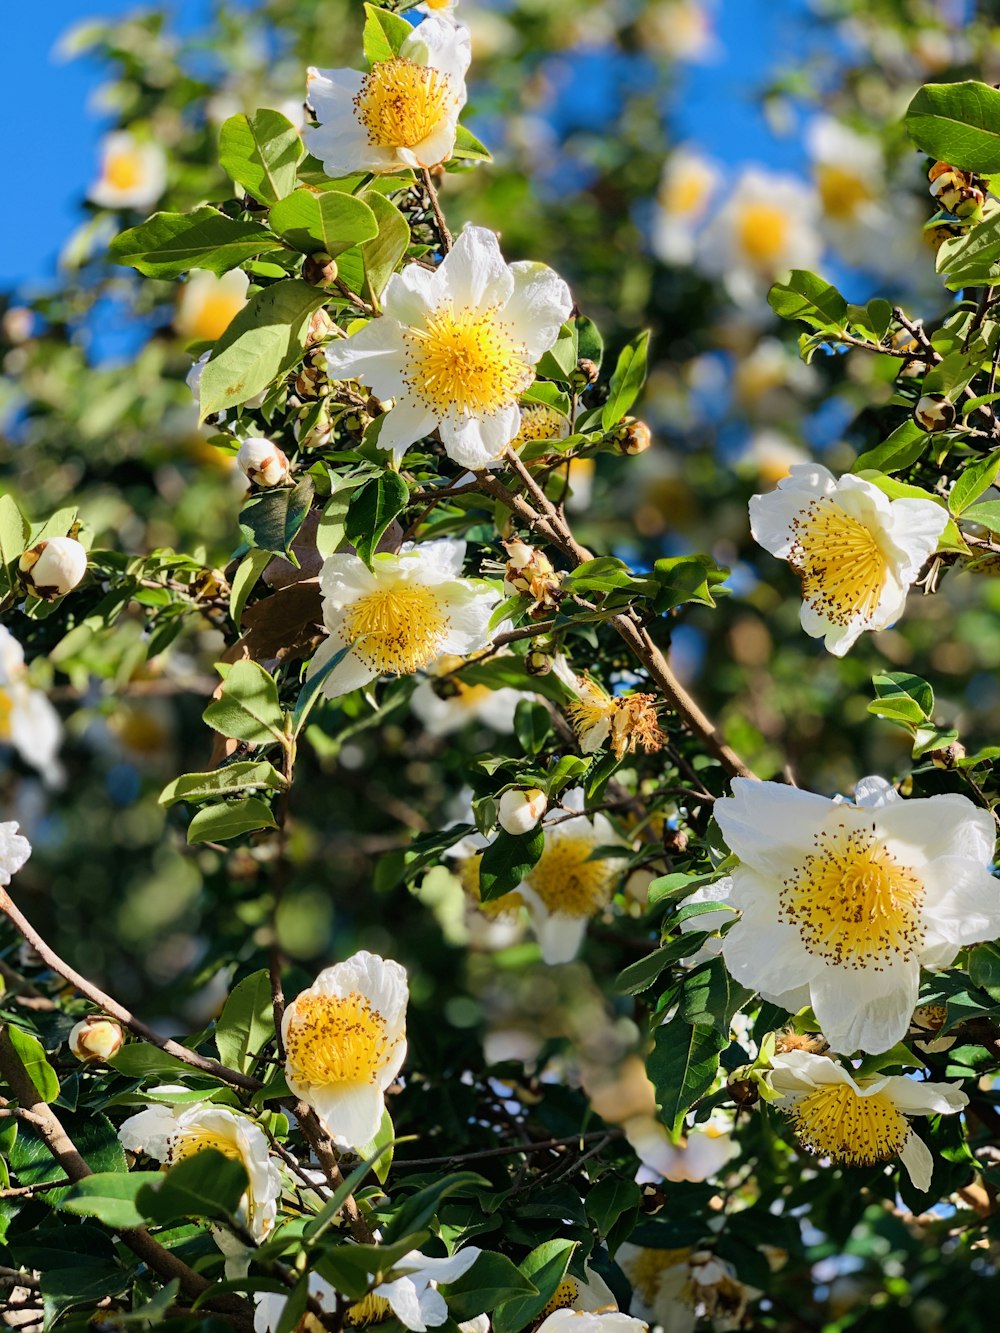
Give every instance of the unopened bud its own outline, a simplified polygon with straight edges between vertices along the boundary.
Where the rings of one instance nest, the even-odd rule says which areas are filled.
[[[612,437],[621,453],[628,456],[640,454],[648,449],[653,441],[650,429],[646,423],[632,418],[625,418],[614,431]]]
[[[581,357],[571,375],[571,384],[574,389],[580,392],[594,384],[599,376],[599,368],[593,360]]]
[[[969,218],[978,214],[985,200],[987,187],[986,181],[975,173],[962,170],[943,162],[935,162],[929,171],[930,193],[949,213],[961,218]]]
[[[727,1089],[734,1102],[741,1107],[750,1107],[756,1104],[760,1099],[760,1089],[758,1084],[753,1078],[739,1077],[740,1070],[727,1082]]]
[[[939,749],[933,750],[929,756],[932,762],[936,767],[944,769],[952,769],[966,756],[965,746],[956,741]]]
[[[913,356],[904,361],[898,375],[899,378],[910,379],[922,378],[928,371],[930,363],[918,356]]]
[[[913,411],[913,419],[922,430],[932,433],[946,430],[953,426],[956,419],[956,409],[945,394],[933,393],[921,396]]]
[[[527,674],[534,676],[541,676],[549,674],[553,668],[553,656],[548,652],[541,649],[533,649],[524,656],[524,666]]]
[[[74,1056],[82,1062],[109,1061],[122,1047],[124,1040],[123,1030],[117,1022],[100,1015],[90,1015],[75,1025],[69,1036],[69,1046]]]
[[[498,821],[502,829],[513,836],[524,835],[535,828],[547,810],[547,797],[540,789],[508,789],[500,796],[498,804]]]
[[[19,571],[27,587],[35,596],[48,600],[53,600],[70,592],[81,582],[87,570],[87,552],[80,542],[71,537],[57,537],[42,541],[22,554],[18,564]]]
[[[333,285],[338,276],[338,267],[336,262],[328,253],[320,251],[308,256],[303,262],[302,271],[302,277],[304,281],[313,286],[321,287]]]
[[[683,853],[687,848],[689,840],[687,834],[684,830],[671,828],[669,825],[664,827],[663,836],[664,849],[668,854],[675,855]]]
[[[311,348],[324,341],[330,337],[334,328],[334,322],[325,309],[321,307],[312,314],[306,341],[306,347]],[[325,370],[325,354],[323,360]]]
[[[255,437],[244,441],[237,454],[237,464],[246,477],[254,484],[266,488],[277,486],[287,479],[289,469],[288,460],[284,452],[271,441],[263,438]]]

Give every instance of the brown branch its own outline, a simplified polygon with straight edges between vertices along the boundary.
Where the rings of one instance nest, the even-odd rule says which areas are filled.
[[[293,1106],[293,1110],[305,1137],[309,1142],[331,1187],[336,1191],[345,1183],[331,1140],[314,1111],[299,1099]],[[342,1210],[347,1220],[348,1226],[356,1241],[366,1244],[375,1244],[375,1237],[352,1195],[348,1195]]]
[[[580,1144],[597,1139],[610,1141],[620,1136],[622,1131],[618,1129],[605,1129],[563,1138],[559,1138],[516,1144],[507,1147],[477,1151],[469,1153],[458,1153],[443,1157],[414,1159],[394,1159],[394,1169],[447,1165],[451,1163],[484,1160],[516,1154],[527,1154]]]
[[[450,252],[453,243],[451,235],[439,201],[438,193],[428,168],[421,168],[421,178],[426,194],[434,215],[436,229],[439,237],[442,254],[446,255]]]

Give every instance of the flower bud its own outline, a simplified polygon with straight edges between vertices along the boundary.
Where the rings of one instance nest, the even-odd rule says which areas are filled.
[[[121,1026],[115,1021],[100,1015],[94,1014],[85,1018],[75,1025],[70,1034],[69,1041],[70,1049],[76,1058],[84,1063],[109,1060],[122,1048],[124,1036]]]
[[[302,277],[304,281],[313,286],[321,287],[333,285],[338,276],[338,267],[335,260],[327,253],[321,251],[307,256],[303,263],[302,272]]]
[[[969,218],[978,214],[985,201],[987,186],[983,177],[942,162],[935,162],[929,171],[930,193],[946,211],[960,218]]]
[[[746,1077],[747,1070],[745,1066],[744,1068],[735,1072],[730,1078],[727,1084],[727,1088],[734,1102],[741,1107],[749,1107],[755,1105],[760,1099],[760,1089],[758,1084],[752,1077]]]
[[[287,457],[282,450],[269,440],[255,437],[244,441],[237,454],[237,464],[246,477],[254,484],[266,488],[277,486],[287,479],[289,469]]]
[[[578,392],[582,392],[596,382],[599,376],[599,368],[593,360],[581,357],[571,375],[571,386]]]
[[[955,741],[944,747],[931,751],[929,757],[935,767],[948,770],[955,767],[966,754],[966,748],[959,742]]]
[[[650,429],[646,423],[632,418],[625,418],[615,429],[612,436],[621,453],[627,456],[637,455],[647,450],[653,441]]]
[[[52,600],[67,594],[81,582],[87,570],[87,552],[80,542],[70,537],[55,537],[43,541],[21,554],[18,569],[28,589],[37,597]]]
[[[527,674],[535,676],[541,676],[549,674],[553,668],[553,657],[551,653],[543,649],[536,648],[528,652],[523,659]]]
[[[531,597],[534,603],[528,614],[546,614],[557,606],[563,574],[556,571],[547,556],[519,539],[504,543],[508,556],[504,577],[504,590],[507,595],[525,594]]]
[[[924,394],[917,403],[913,411],[914,422],[923,430],[932,433],[946,430],[953,426],[956,419],[956,409],[946,395],[938,393]]]
[[[898,378],[909,379],[922,379],[927,373],[930,368],[929,363],[920,356],[913,356],[904,361],[898,374]]]
[[[334,328],[334,322],[325,309],[321,307],[312,314],[306,339],[306,348],[313,348],[330,337]],[[317,365],[322,365],[325,372],[326,364],[325,354],[315,354],[314,359]]]
[[[547,797],[541,790],[513,788],[506,791],[500,796],[498,804],[498,821],[502,829],[513,836],[524,835],[535,828],[547,810]]]

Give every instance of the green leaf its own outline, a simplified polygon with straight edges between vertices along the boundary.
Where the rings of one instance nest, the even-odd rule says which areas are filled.
[[[965,510],[962,516],[964,521],[978,524],[985,527],[994,532],[1000,532],[1000,501],[987,501],[973,506]]]
[[[934,707],[934,694],[931,685],[920,677],[907,673],[884,673],[872,677],[872,683],[876,693],[876,699],[868,704],[868,711],[875,715],[911,728],[932,722]]]
[[[117,264],[133,267],[146,276],[162,278],[175,278],[192,269],[204,269],[220,276],[248,259],[265,252],[283,248],[274,236],[258,224],[231,219],[211,207],[203,206],[190,213],[156,213],[147,221],[116,236],[109,246],[109,257]]]
[[[270,975],[268,969],[262,969],[241,980],[233,989],[226,1001],[216,1027],[215,1040],[221,1062],[229,1068],[247,1072],[251,1069],[264,1044],[275,1035]]]
[[[482,1198],[482,1190],[491,1188],[491,1182],[476,1173],[467,1170],[438,1178],[406,1199],[385,1230],[383,1242],[387,1245],[398,1244],[410,1234],[421,1230],[435,1217],[443,1200],[450,1195],[462,1193],[478,1198]]]
[[[987,174],[1000,171],[1000,92],[981,82],[971,80],[957,83],[924,85],[912,98],[905,116],[905,127],[916,146],[932,157],[964,170]]]
[[[994,215],[944,243],[938,251],[936,262],[937,271],[947,275],[946,286],[951,290],[974,286],[992,284],[997,278],[997,265],[1000,260],[1000,215]]]
[[[205,806],[196,813],[188,826],[187,839],[189,844],[204,842],[223,842],[255,830],[278,827],[267,803],[257,797],[248,797],[240,800]]]
[[[305,1272],[295,1284],[284,1303],[274,1333],[293,1333],[305,1323],[304,1317],[307,1313],[308,1308],[310,1275]]]
[[[42,1101],[50,1103],[58,1098],[60,1091],[59,1079],[46,1057],[44,1049],[39,1041],[31,1034],[8,1023],[5,1030],[12,1046]]]
[[[161,1171],[133,1171],[129,1172],[103,1172],[91,1175],[76,1183],[61,1206],[64,1211],[81,1216],[94,1217],[115,1230],[142,1226],[146,1216],[136,1206],[136,1196],[141,1188],[155,1186],[162,1178]]]
[[[398,54],[400,48],[406,39],[414,34],[414,27],[406,20],[374,4],[366,3],[364,7],[366,16],[363,32],[363,47],[365,59],[371,64],[389,59]]]
[[[364,1161],[350,1173],[327,1201],[319,1213],[307,1221],[302,1234],[307,1240],[315,1242],[334,1224],[341,1209],[349,1196],[356,1190],[370,1170],[374,1169],[390,1150],[389,1143],[383,1143]]]
[[[690,1025],[679,1016],[657,1027],[654,1048],[647,1060],[647,1072],[654,1085],[663,1121],[672,1132],[678,1129],[688,1109],[711,1089],[718,1070],[720,1053],[729,1043],[728,1034],[722,1034],[717,1027],[707,1024]]]
[[[661,613],[679,605],[693,602],[713,607],[717,604],[711,589],[728,578],[728,570],[719,567],[711,557],[704,555],[694,555],[659,559],[655,561],[652,576],[660,586],[654,602],[655,609]]]
[[[6,494],[0,496],[0,595],[4,595],[13,585],[17,578],[16,563],[26,548],[30,533],[30,525],[11,496]]]
[[[201,419],[242,403],[266,390],[274,381],[298,363],[301,358],[310,318],[324,300],[324,293],[297,279],[285,279],[257,292],[237,315],[221,337],[203,371],[200,386]]]
[[[314,492],[314,481],[307,473],[294,488],[275,487],[253,496],[245,503],[240,514],[240,530],[246,540],[256,548],[287,556],[292,544],[308,515]]]
[[[389,1110],[384,1108],[379,1128],[371,1140],[357,1148],[357,1155],[372,1164],[371,1169],[380,1183],[384,1185],[391,1169],[394,1153],[395,1134],[394,1127]]]
[[[306,188],[300,188],[272,207],[270,214],[271,225],[293,247],[307,254],[324,251],[334,257],[353,246],[377,237],[379,227],[374,212],[362,199],[338,190],[326,190],[318,194]]]
[[[587,317],[581,315],[576,318],[575,323],[577,335],[577,351],[579,360],[588,360],[594,363],[599,369],[602,363],[604,346],[602,336],[596,324]]]
[[[292,714],[291,725],[291,734],[295,738],[300,734],[312,710],[322,693],[323,687],[327,679],[353,648],[353,643],[349,643],[326,660],[321,668],[309,676],[298,697]]]
[[[650,883],[647,893],[647,906],[652,907],[657,904],[685,897],[696,888],[719,878],[719,871],[715,870],[693,876],[685,872],[677,872],[658,877]]]
[[[974,947],[969,956],[969,974],[973,984],[981,988],[996,1002],[1000,1003],[1000,946],[996,943],[988,943]]]
[[[248,552],[241,561],[232,579],[230,594],[229,609],[230,617],[238,628],[248,598],[264,570],[271,561],[273,553],[263,548],[255,547]]]
[[[705,938],[703,932],[685,932],[627,967],[616,978],[614,988],[618,993],[636,995],[650,988],[666,968],[681,959],[697,952]],[[711,904],[711,910],[720,910],[720,904]]]
[[[371,568],[376,547],[390,524],[404,511],[409,500],[409,488],[404,479],[396,472],[386,470],[354,491],[348,503],[345,524],[346,539],[354,544],[357,554]]]
[[[929,446],[930,436],[911,420],[907,420],[894,430],[890,436],[878,446],[859,455],[851,469],[855,474],[868,470],[875,470],[890,474],[907,468],[919,459]]]
[[[607,400],[602,408],[601,421],[604,430],[608,431],[626,415],[638,397],[646,378],[649,337],[649,331],[643,331],[622,350],[611,378]]]
[[[483,1250],[470,1269],[454,1282],[441,1285],[441,1293],[447,1301],[451,1318],[457,1322],[465,1321],[483,1313],[491,1313],[498,1306],[515,1298],[521,1299],[535,1297],[539,1294],[537,1286],[505,1255]]]
[[[378,235],[361,246],[365,273],[365,287],[372,302],[377,304],[390,277],[405,254],[410,244],[410,229],[407,220],[391,201],[374,191],[368,189],[361,197],[372,211],[378,224]]]
[[[220,134],[219,157],[220,165],[250,196],[262,203],[271,204],[285,197],[295,188],[297,165],[305,151],[299,133],[287,118],[275,110],[265,108],[257,111],[250,117],[238,113],[223,124]]]
[[[729,974],[721,958],[717,957],[686,977],[681,993],[680,1012],[686,1022],[695,1025],[713,1025],[722,1039],[728,1043],[732,1018],[751,998],[754,992],[737,983]]]
[[[792,270],[788,283],[775,283],[769,291],[768,300],[771,307],[781,318],[801,321],[822,332],[843,332],[849,310],[846,301],[836,288],[808,270]]]
[[[190,1217],[225,1221],[237,1214],[241,1199],[248,1186],[248,1176],[242,1161],[229,1158],[215,1149],[209,1148],[198,1152],[169,1169],[166,1173],[158,1173],[158,1183],[143,1186],[137,1193],[136,1202],[138,1208],[149,1221],[164,1225]]]
[[[282,775],[267,761],[240,761],[206,772],[184,774],[167,785],[160,794],[159,801],[160,805],[169,805],[180,801],[197,802],[240,792],[251,792],[263,790],[284,790],[288,784]]]
[[[544,849],[545,840],[543,830],[540,826],[526,835],[514,836],[500,830],[494,839],[484,851],[480,865],[480,900],[485,903],[517,888],[539,859]]]
[[[587,1212],[594,1222],[601,1237],[605,1237],[624,1214],[639,1206],[642,1196],[639,1186],[632,1180],[609,1174],[601,1178],[588,1192],[585,1199]]]
[[[574,322],[568,321],[561,326],[557,339],[553,347],[546,351],[537,363],[536,372],[539,378],[569,384],[577,367],[578,355],[577,331]]]
[[[564,1239],[556,1239],[541,1243],[521,1262],[520,1271],[536,1287],[537,1295],[516,1298],[504,1303],[495,1312],[493,1318],[493,1333],[518,1333],[536,1320],[554,1294],[565,1276],[577,1242]]]
[[[637,596],[648,596],[656,589],[648,577],[637,577],[622,560],[615,557],[603,556],[583,562],[566,577],[565,586],[571,592],[600,592],[625,591]]]
[[[456,129],[456,139],[452,155],[453,159],[489,162],[493,160],[489,151],[464,125],[458,125]]]
[[[129,1269],[121,1267],[97,1266],[91,1261],[72,1266],[60,1266],[41,1273],[40,1284],[45,1318],[44,1327],[51,1328],[61,1313],[81,1304],[93,1305],[123,1293],[133,1280],[133,1274]]]
[[[283,716],[274,679],[255,662],[242,661],[234,664],[229,670],[221,687],[220,697],[212,701],[203,714],[204,721],[214,730],[227,737],[262,744],[281,740],[283,732]]]
[[[521,700],[516,704],[514,718],[514,731],[525,755],[533,756],[540,753],[552,732],[551,717],[547,708],[543,705],[530,700]]]
[[[346,537],[346,517],[353,492],[364,483],[365,478],[350,478],[337,483],[322,512],[316,532],[316,545],[319,555],[324,559],[338,550]]]
[[[954,484],[948,498],[949,511],[956,517],[961,514],[993,484],[1000,469],[1000,448],[983,459],[972,464],[961,473]]]

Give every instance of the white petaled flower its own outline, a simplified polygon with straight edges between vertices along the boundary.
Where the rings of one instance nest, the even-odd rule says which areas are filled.
[[[674,151],[665,164],[657,196],[652,232],[653,252],[664,262],[674,265],[688,265],[694,257],[697,234],[722,179],[719,168],[695,150],[683,146]]]
[[[165,154],[157,143],[139,139],[124,130],[106,135],[100,146],[100,175],[88,190],[89,200],[107,209],[129,208],[143,210],[151,208],[164,192],[167,181],[167,167]]]
[[[532,694],[507,687],[493,689],[485,685],[464,683],[459,670],[467,659],[453,654],[447,654],[429,664],[411,696],[410,706],[428,734],[437,737],[448,735],[473,722],[481,723],[500,735],[513,732],[515,708],[520,701],[533,698]]]
[[[520,425],[517,433],[511,442],[511,447],[517,451],[524,445],[531,442],[552,440],[557,441],[564,439],[570,434],[570,420],[554,407],[538,402],[526,402],[520,406]],[[573,461],[585,461],[592,462],[592,460],[571,460],[571,466]]]
[[[361,380],[378,398],[395,403],[382,421],[377,443],[400,459],[410,445],[437,429],[449,457],[463,467],[480,470],[499,458],[521,428],[520,396],[534,383],[536,362],[554,343],[573,306],[567,284],[546,265],[529,262],[505,263],[494,232],[471,224],[462,231],[449,254],[433,272],[414,262],[390,278],[383,296],[383,314],[345,340],[331,344],[326,351],[331,378]]]
[[[127,1150],[144,1153],[169,1168],[206,1149],[213,1149],[245,1166],[249,1183],[239,1205],[238,1219],[258,1242],[264,1240],[274,1227],[282,1184],[280,1173],[270,1155],[268,1141],[260,1127],[247,1117],[210,1103],[183,1106],[154,1105],[125,1120],[118,1130],[119,1140]],[[213,1235],[219,1247],[227,1256],[227,1276],[234,1277],[245,1273],[246,1249],[232,1233],[220,1227],[212,1227]]]
[[[622,1124],[625,1136],[642,1163],[638,1178],[642,1180],[658,1177],[674,1182],[702,1182],[714,1176],[723,1169],[737,1149],[728,1133],[716,1128],[693,1128],[678,1144],[672,1142],[663,1123],[653,1115],[631,1117]]]
[[[2,822],[0,826],[0,886],[6,887],[10,884],[12,876],[20,870],[30,856],[32,849],[28,839],[19,834],[17,822]]]
[[[793,268],[815,269],[821,255],[816,198],[812,190],[796,177],[749,168],[742,173],[726,199],[699,235],[694,265],[707,275],[722,277],[731,297],[741,305],[760,305],[774,280]]]
[[[612,1291],[600,1276],[590,1266],[584,1264],[584,1279],[567,1273],[559,1284],[538,1316],[548,1321],[550,1316],[558,1312],[561,1316],[567,1313],[604,1313],[617,1311],[617,1302]],[[575,1324],[565,1324],[567,1333],[587,1333],[586,1326]]]
[[[5,626],[0,625],[0,745],[10,745],[24,761],[38,771],[48,786],[59,786],[63,780],[63,771],[58,759],[63,733],[62,720],[44,692],[29,685],[22,646]]]
[[[407,974],[401,965],[361,950],[350,958],[321,972],[312,986],[299,994],[287,1007],[282,1022],[282,1037],[286,1053],[285,1072],[290,1089],[315,1111],[330,1134],[344,1138],[353,1148],[367,1144],[379,1130],[384,1108],[384,1092],[398,1074],[406,1054],[405,1019],[408,996]]]
[[[579,952],[590,919],[609,905],[620,877],[620,866],[617,860],[601,858],[590,860],[592,853],[600,846],[621,845],[621,840],[607,817],[597,812],[592,819],[584,814],[584,795],[582,789],[575,789],[562,796],[563,809],[552,812],[555,822],[543,826],[545,843],[542,855],[517,890],[527,905],[544,960],[550,964],[570,962]],[[565,810],[581,812],[577,816],[565,818]]]
[[[905,1076],[882,1076],[858,1079],[834,1059],[800,1050],[774,1056],[768,1082],[781,1096],[774,1104],[787,1112],[800,1143],[812,1154],[849,1166],[869,1166],[899,1158],[916,1188],[925,1192],[930,1188],[933,1166],[932,1152],[910,1126],[909,1117],[958,1113],[968,1104],[968,1098],[958,1084],[924,1082]]]
[[[801,626],[810,637],[822,637],[829,652],[841,657],[864,631],[884,629],[895,622],[903,612],[908,591],[923,564],[934,553],[949,518],[946,509],[933,501],[916,498],[889,499],[881,490],[858,476],[846,475],[837,480],[824,466],[809,463],[794,465],[772,493],[752,496],[749,507],[751,531],[756,541],[777,558],[787,560],[802,582]]]
[[[643,1321],[614,1309],[607,1311],[589,1311],[580,1309],[560,1308],[548,1316],[538,1327],[535,1333],[647,1333],[648,1325]]]
[[[738,1281],[732,1265],[708,1251],[691,1249],[648,1249],[624,1243],[615,1257],[634,1288],[630,1311],[667,1333],[692,1333],[700,1319],[709,1319],[716,1330],[744,1328],[747,1303],[762,1293]]]
[[[247,303],[249,276],[240,269],[234,269],[219,277],[208,271],[195,271],[180,288],[174,321],[174,328],[180,336],[192,342],[216,342]],[[200,376],[193,367],[187,381],[197,397]]]
[[[458,118],[467,98],[465,76],[472,55],[468,30],[441,16],[429,16],[405,39],[396,56],[373,63],[368,74],[351,69],[308,69],[307,98],[320,124],[304,129],[303,136],[308,151],[321,161],[328,176],[339,177],[358,172],[386,173],[406,168],[432,168],[451,158],[454,149]]]
[[[327,558],[320,573],[324,620],[329,636],[312,658],[311,676],[336,654],[347,648],[348,652],[324,680],[323,691],[330,699],[352,691],[385,674],[404,675],[419,671],[446,653],[465,657],[485,647],[489,640],[488,625],[500,593],[485,583],[460,577],[466,548],[463,541],[444,539],[419,544],[405,543],[398,554],[376,554],[370,570],[358,556],[338,553]]]
[[[962,947],[1000,935],[1000,884],[987,870],[994,856],[995,830],[992,816],[961,795],[950,793],[903,801],[882,778],[867,778],[858,783],[854,804],[773,783],[733,779],[732,796],[719,800],[713,809],[725,842],[742,863],[732,872],[731,904],[742,914],[723,939],[723,958],[735,979],[793,1013],[810,1003],[823,1033],[834,1051],[881,1053],[905,1037],[917,1000],[921,967],[948,967]]]

